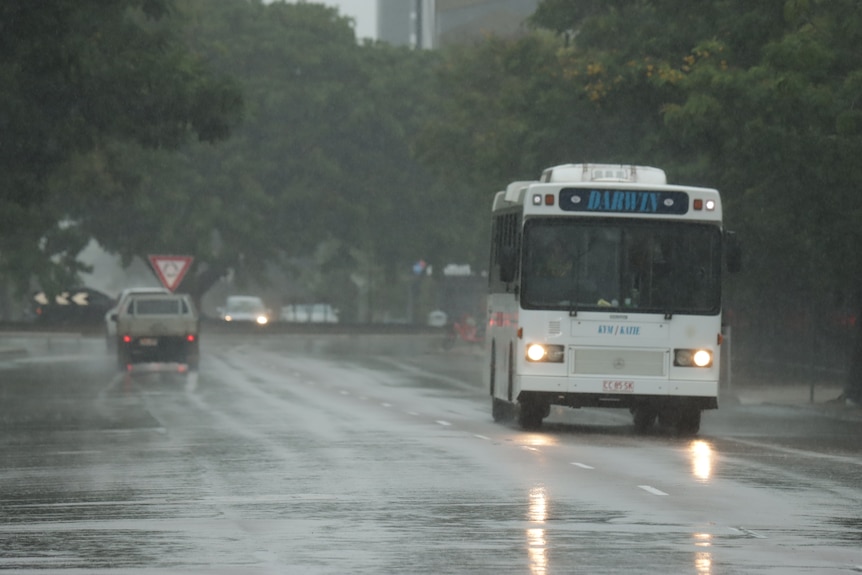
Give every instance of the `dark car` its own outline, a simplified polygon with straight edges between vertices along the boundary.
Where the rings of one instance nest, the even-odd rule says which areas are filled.
[[[34,293],[31,298],[32,313],[35,321],[48,325],[59,325],[75,327],[94,326],[100,326],[104,321],[104,316],[115,304],[114,299],[102,292],[91,288],[81,287],[61,291],[52,297],[44,291]]]

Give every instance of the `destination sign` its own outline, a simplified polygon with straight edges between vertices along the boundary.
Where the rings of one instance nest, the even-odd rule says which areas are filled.
[[[687,213],[689,205],[688,194],[680,191],[634,190],[595,189],[581,189],[565,188],[560,191],[559,198],[559,205],[561,209],[568,211],[614,213],[668,214],[675,215],[682,215]]]

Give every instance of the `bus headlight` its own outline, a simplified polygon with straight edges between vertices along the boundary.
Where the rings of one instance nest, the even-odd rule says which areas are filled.
[[[674,366],[683,367],[711,367],[713,362],[712,352],[705,349],[676,349],[674,352]]]
[[[531,343],[526,346],[526,354],[528,361],[537,362],[562,363],[564,359],[564,346],[547,344]]]

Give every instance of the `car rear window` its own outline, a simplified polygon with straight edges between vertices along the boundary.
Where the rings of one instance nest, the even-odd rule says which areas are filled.
[[[130,302],[129,312],[135,315],[176,315],[180,313],[188,313],[188,306],[184,300],[176,299],[139,299]]]

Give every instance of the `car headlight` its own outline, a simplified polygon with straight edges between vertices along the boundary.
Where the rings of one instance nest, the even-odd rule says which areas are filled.
[[[232,321],[232,317],[229,315],[225,315],[224,318],[225,321]]]
[[[256,322],[260,325],[264,325],[268,323],[268,318],[265,316],[261,315],[257,317]]]
[[[710,350],[702,349],[674,349],[674,366],[683,367],[710,367],[713,363],[713,355]]]
[[[528,361],[537,362],[562,363],[564,360],[564,346],[560,345],[534,343],[526,345],[526,356]]]

